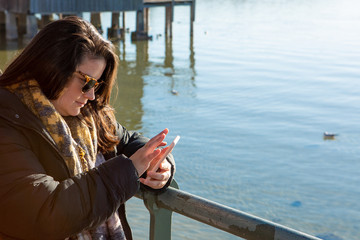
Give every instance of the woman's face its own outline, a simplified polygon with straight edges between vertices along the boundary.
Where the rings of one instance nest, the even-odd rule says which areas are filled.
[[[92,88],[88,91],[83,94],[82,89],[85,83],[85,78],[78,73],[74,73],[63,90],[59,97],[55,100],[51,100],[52,103],[57,111],[63,116],[75,116],[79,115],[81,107],[84,107],[88,100],[95,100],[95,95],[94,88]],[[105,58],[98,58],[84,57],[82,63],[77,67],[76,71],[79,71],[89,76],[98,80],[101,76],[106,66]]]

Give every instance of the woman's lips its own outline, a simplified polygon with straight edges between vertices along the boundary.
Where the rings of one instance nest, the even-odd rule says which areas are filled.
[[[76,101],[76,103],[81,107],[85,107],[83,106],[87,103],[86,102],[84,103]]]

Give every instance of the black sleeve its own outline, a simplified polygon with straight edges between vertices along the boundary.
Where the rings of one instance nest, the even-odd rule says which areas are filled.
[[[94,226],[102,222],[118,209],[119,205],[134,195],[139,188],[139,184],[137,172],[131,160],[122,155],[113,158],[96,168],[92,169],[88,172],[58,182],[51,176],[47,175],[45,170],[21,133],[13,129],[5,128],[0,126],[0,233],[20,239],[63,239],[73,234],[80,232],[85,228]]]
[[[129,131],[124,127],[119,124],[117,124],[117,134],[120,140],[120,142],[117,146],[117,154],[123,154],[128,157],[129,157],[134,154],[137,150],[146,144],[149,140],[149,138],[145,137],[142,135],[138,133],[133,131]]]

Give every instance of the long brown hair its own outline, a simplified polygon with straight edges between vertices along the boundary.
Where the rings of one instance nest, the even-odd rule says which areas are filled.
[[[115,53],[114,47],[112,43],[104,39],[90,23],[76,16],[73,16],[55,21],[47,25],[37,34],[23,51],[13,61],[6,69],[0,77],[0,86],[5,86],[31,79],[36,79],[46,97],[51,100],[57,99],[77,67],[81,62],[84,56],[104,57],[106,63],[106,67],[100,79],[105,82],[96,93],[96,99],[88,103],[82,110],[83,113],[90,113],[94,118],[98,133],[98,142],[100,151],[105,152],[110,151],[119,141],[115,133],[116,124],[113,109],[109,106],[111,92],[117,72],[118,57]]]

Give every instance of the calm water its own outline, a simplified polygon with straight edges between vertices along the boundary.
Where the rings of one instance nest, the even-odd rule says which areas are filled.
[[[120,62],[117,99],[113,99],[119,120],[128,128],[143,132],[146,136],[152,136],[167,126],[170,130],[168,141],[180,134],[182,139],[173,151],[177,162],[176,180],[183,190],[325,239],[360,240],[360,147],[360,130],[358,121],[360,112],[360,5],[357,0],[315,0],[311,1],[289,0],[225,0],[220,2],[213,0],[197,0],[194,39],[189,38],[189,7],[179,7],[175,8],[174,32],[172,41],[166,41],[164,34],[164,8],[151,8],[150,19],[152,41],[131,43],[129,34],[125,41],[114,43],[119,49]],[[234,236],[174,213],[173,239],[239,239]],[[148,238],[149,216],[140,199],[131,199],[128,204],[128,213],[136,240]],[[2,68],[21,46],[15,41],[2,46],[0,62]],[[127,13],[127,27],[134,31],[134,13]],[[324,140],[322,134],[326,131],[338,134],[335,140]],[[109,25],[111,15],[103,13],[104,29]],[[170,90],[177,90],[177,95],[172,94]]]

